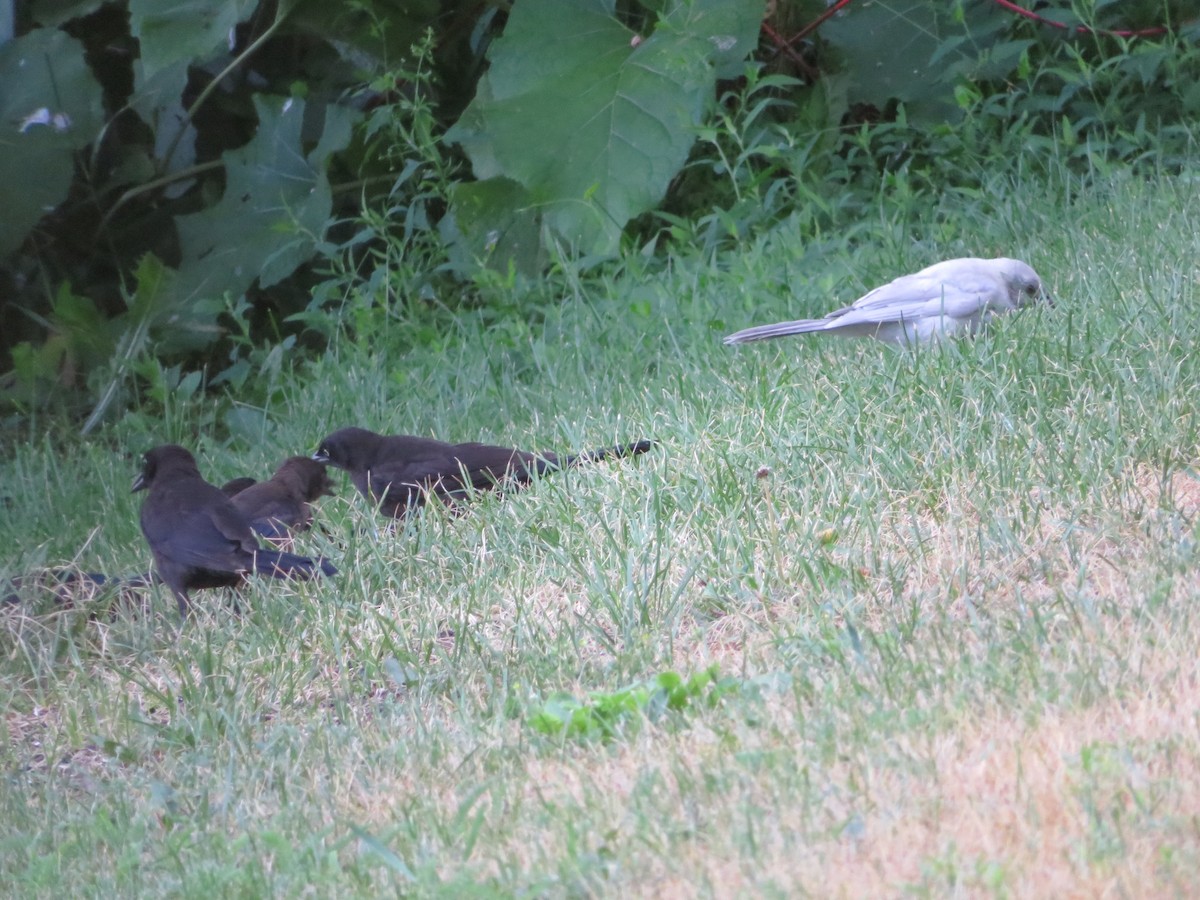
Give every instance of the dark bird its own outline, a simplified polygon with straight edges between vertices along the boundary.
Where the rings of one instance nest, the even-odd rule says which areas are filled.
[[[220,490],[227,496],[232,497],[244,490],[258,483],[255,478],[244,476],[232,479],[221,485]]]
[[[252,530],[265,539],[274,543],[288,540],[293,532],[304,531],[310,527],[312,516],[310,504],[323,496],[334,495],[334,485],[325,466],[305,456],[293,456],[284,461],[269,480],[256,483],[233,495],[232,502],[249,521]]]
[[[526,485],[537,475],[571,468],[581,463],[636,455],[648,451],[656,442],[647,440],[621,446],[561,457],[551,452],[535,453],[474,442],[455,444],[414,436],[383,436],[361,428],[350,427],[334,432],[322,441],[312,459],[346,470],[357,490],[389,516],[400,518],[412,507],[421,506],[430,494],[453,508],[473,491]]]
[[[132,491],[150,491],[140,510],[140,526],[153,554],[157,573],[174,593],[181,615],[186,617],[190,603],[189,590],[238,585],[250,571],[278,578],[313,578],[320,572],[333,576],[337,571],[330,563],[259,546],[246,517],[220,489],[202,479],[192,453],[177,445],[161,445],[144,454],[143,468],[132,484]]]

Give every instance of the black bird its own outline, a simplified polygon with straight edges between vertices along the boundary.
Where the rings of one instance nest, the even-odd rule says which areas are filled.
[[[227,496],[232,497],[244,490],[258,483],[255,478],[243,476],[232,479],[221,485],[220,490]]]
[[[238,508],[249,521],[252,530],[265,539],[274,543],[288,540],[292,532],[308,530],[313,516],[309,504],[323,496],[334,495],[334,485],[325,466],[305,456],[293,456],[284,461],[269,480],[253,484],[232,496],[233,505]]]
[[[320,571],[332,576],[338,571],[328,562],[260,547],[245,516],[220,489],[202,479],[191,452],[177,445],[160,445],[144,454],[143,468],[132,484],[132,491],[150,490],[140,512],[141,529],[151,549],[158,575],[172,590],[182,616],[188,615],[190,589],[237,586],[250,571],[278,578],[314,578]]]
[[[312,459],[347,470],[358,491],[387,515],[398,518],[414,507],[422,505],[428,495],[432,495],[453,508],[472,491],[526,485],[534,476],[573,467],[581,463],[636,455],[648,451],[656,443],[649,440],[561,457],[551,452],[537,453],[473,442],[456,444],[414,436],[383,436],[361,428],[349,427],[325,437]]]

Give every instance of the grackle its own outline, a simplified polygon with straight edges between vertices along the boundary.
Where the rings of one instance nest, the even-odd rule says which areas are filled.
[[[177,445],[161,445],[150,450],[143,457],[143,468],[132,484],[132,491],[149,490],[140,512],[141,529],[151,549],[158,575],[174,593],[181,615],[186,618],[190,603],[190,589],[237,586],[250,571],[278,578],[314,578],[320,571],[332,576],[338,571],[327,562],[260,547],[246,517],[220,489],[202,479],[192,453]]]
[[[534,476],[573,467],[581,463],[637,455],[647,451],[656,443],[649,440],[561,457],[553,453],[535,453],[479,443],[452,444],[433,439],[411,436],[383,436],[364,429],[352,427],[333,432],[321,442],[312,459],[346,470],[357,490],[389,516],[400,518],[412,507],[421,506],[430,494],[452,507],[467,497],[470,491],[527,485]]]
[[[333,482],[324,466],[306,456],[293,456],[284,461],[269,480],[253,484],[232,496],[233,505],[238,508],[249,521],[251,528],[264,539],[276,543],[288,540],[292,532],[308,530],[313,516],[309,504],[323,496],[334,495]]]

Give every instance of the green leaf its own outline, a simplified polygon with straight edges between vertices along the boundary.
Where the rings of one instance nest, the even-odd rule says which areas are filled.
[[[867,0],[854,4],[843,14],[832,19],[821,28],[821,36],[844,53],[850,78],[850,101],[856,103],[868,103],[882,110],[893,98],[917,107],[936,102],[939,97],[951,98],[952,90],[942,79],[942,71],[930,72],[929,61],[938,50],[944,22],[950,22],[950,15],[925,0]]]
[[[221,3],[209,0],[129,0],[130,31],[139,40],[142,85],[152,80],[163,69],[177,69],[181,61],[203,62],[230,43],[234,27],[258,7],[258,0],[225,0]]]
[[[335,106],[326,106],[324,128],[316,149],[305,155],[301,141],[305,116],[304,101],[257,96],[255,102],[260,124],[256,135],[247,145],[222,155],[226,168],[226,188],[220,201],[199,213],[176,218],[183,253],[175,290],[186,300],[222,297],[226,292],[240,296],[257,277],[264,288],[281,281],[311,256],[327,225],[332,206],[330,187],[323,168],[328,156],[348,144],[355,111]]]
[[[147,341],[153,336],[154,343],[161,352],[169,355],[205,347],[222,333],[216,319],[223,308],[216,298],[189,298],[180,292],[178,273],[166,266],[153,254],[147,253],[142,258],[135,273],[136,287],[127,319],[132,325],[130,336],[141,334]]]
[[[963,79],[1006,77],[1019,63],[1026,42],[1003,42],[1002,36],[1011,24],[1009,14],[994,4],[969,4],[963,7],[961,20],[955,15],[956,5],[931,3],[919,0],[860,0],[821,27],[821,37],[842,53],[851,103],[867,103],[883,110],[892,99],[903,101],[912,120],[936,121],[957,119],[961,112],[955,101],[955,84]]]
[[[217,301],[187,303],[176,290],[176,273],[151,253],[146,253],[140,260],[134,274],[136,287],[128,302],[128,311],[117,320],[123,327],[113,359],[113,370],[81,431],[86,435],[100,422],[120,392],[128,376],[139,371],[139,366],[152,365],[157,372],[158,360],[143,356],[155,333],[159,349],[166,353],[203,347],[212,342],[220,333],[215,319],[221,308]]]
[[[289,16],[289,30],[304,32],[328,43],[341,57],[363,73],[375,73],[384,68],[407,64],[412,56],[412,47],[420,42],[427,28],[435,28],[443,4],[438,0],[373,0],[370,4],[348,3],[330,3],[325,0],[299,0]]]
[[[90,298],[77,295],[72,291],[69,283],[65,282],[60,285],[52,304],[51,320],[55,330],[66,339],[72,358],[87,369],[108,358],[111,354],[114,342],[112,322],[99,310]]]
[[[752,45],[762,15],[763,0],[680,0],[673,2],[650,36],[642,40],[613,17],[613,0],[524,0],[514,6],[503,36],[494,45],[489,71],[481,80],[474,100],[445,138],[464,147],[479,181],[502,178],[522,186],[526,193],[511,191],[511,212],[536,209],[551,235],[585,254],[604,256],[616,251],[622,227],[632,218],[655,206],[685,160],[720,70],[741,59]],[[495,185],[483,205],[488,213],[457,217],[469,245],[486,244],[480,232],[504,220]],[[480,205],[480,197],[467,194],[464,200]],[[508,260],[498,256],[492,262],[503,265]]]
[[[575,731],[587,731],[590,721],[587,710],[571,694],[557,693],[547,699],[544,705],[530,717],[530,725],[538,732],[552,736],[564,733],[572,734],[571,726],[575,724]],[[577,724],[575,719],[576,715],[581,715]]]
[[[188,76],[188,69],[192,62],[191,58],[181,58],[175,64],[160,67],[149,77],[145,65],[141,59],[133,61],[134,91],[128,104],[153,130],[155,143],[154,156],[165,174],[192,166],[195,160],[195,128],[187,116],[182,99]],[[176,138],[181,130],[187,131],[183,138]],[[173,154],[167,159],[168,149]],[[182,187],[192,183],[188,181]]]
[[[39,25],[46,26],[56,26],[72,19],[90,15],[98,10],[107,0],[36,0],[33,4],[33,16]]]
[[[73,175],[75,152],[91,143],[103,124],[102,91],[85,60],[83,44],[58,29],[39,29],[0,46],[0,71],[15,74],[6,78],[0,96],[0,170],[6,174],[1,182],[5,193],[0,199],[0,258],[15,250],[38,221],[67,197]]]
[[[255,10],[258,4],[255,0],[227,0],[215,3],[210,0],[176,0],[166,3],[156,0],[129,0],[130,30],[139,43],[139,57],[133,62],[134,88],[129,104],[152,129],[155,137],[155,154],[165,174],[175,172],[193,165],[195,132],[182,104],[182,97],[187,84],[189,68],[229,49],[235,27]],[[183,182],[168,189],[168,196],[174,196],[186,189],[190,182]],[[181,130],[185,131],[183,138],[177,138]],[[172,157],[165,158],[169,149]]]
[[[666,711],[682,712],[694,701],[704,699],[710,707],[716,705],[722,697],[740,690],[741,682],[732,678],[718,681],[719,667],[715,664],[685,679],[674,671],[663,672],[643,682],[612,692],[590,692],[585,703],[566,693],[555,693],[529,717],[529,723],[534,730],[547,735],[574,738],[597,738],[608,740],[618,735],[623,729],[636,728],[641,716],[657,721]]]
[[[439,230],[449,246],[451,262],[457,272],[469,272],[478,265],[489,265],[492,260],[503,261],[512,261],[520,272],[530,274],[539,271],[548,259],[541,242],[541,215],[523,185],[501,176],[477,182],[460,182],[453,186],[451,209],[439,224]]]

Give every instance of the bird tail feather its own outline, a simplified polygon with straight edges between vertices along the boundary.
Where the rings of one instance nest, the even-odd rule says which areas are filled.
[[[254,572],[275,578],[286,579],[290,578],[313,579],[320,573],[331,577],[338,574],[338,570],[327,560],[323,558],[314,559],[284,551],[261,549],[254,554]]]
[[[583,452],[568,456],[540,471],[552,471],[574,467],[581,464],[634,456],[646,453],[659,443],[654,440],[640,440],[638,441],[612,447]]]
[[[801,334],[830,329],[830,318],[798,320],[751,327],[742,330],[729,335],[722,340],[725,345],[733,345],[752,342],[791,335]]]

